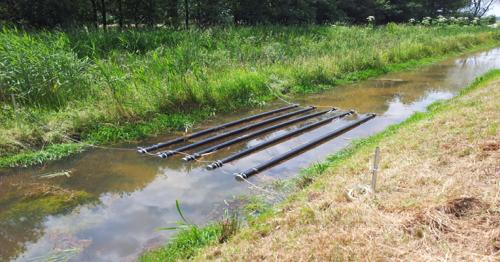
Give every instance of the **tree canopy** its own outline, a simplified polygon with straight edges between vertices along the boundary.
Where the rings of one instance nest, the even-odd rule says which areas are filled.
[[[396,22],[407,21],[412,18],[417,19],[428,16],[447,15],[454,15],[460,12],[467,12],[472,15],[483,15],[495,0],[315,0],[84,0],[80,1],[68,0],[1,0],[0,5],[0,19],[11,24],[36,28],[46,28],[89,25],[106,27],[110,25],[122,27],[135,26],[149,26],[164,25],[175,27],[195,25],[203,27],[215,25],[234,24],[238,25],[281,24],[287,25],[300,24],[321,24],[341,22],[354,23],[365,23],[368,16],[375,16],[377,23]]]

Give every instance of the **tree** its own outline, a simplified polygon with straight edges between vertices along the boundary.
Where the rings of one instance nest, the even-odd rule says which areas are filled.
[[[233,20],[235,24],[241,24],[252,25],[268,23],[269,21],[269,7],[270,3],[267,1],[243,0],[233,0],[231,8],[233,16]]]
[[[209,26],[226,23],[229,19],[228,18],[228,14],[230,13],[230,9],[229,2],[224,0],[197,0],[196,5],[196,13],[194,18],[199,25],[204,27]]]
[[[179,9],[178,11],[179,5],[178,0],[169,0],[168,2],[167,0],[166,11],[166,16],[165,23],[175,28],[177,28],[179,25]]]
[[[190,16],[189,11],[190,5],[189,7],[189,2],[188,0],[184,0],[184,4],[185,20],[185,28],[188,29],[189,29],[189,22]]]
[[[98,18],[98,6],[96,0],[90,0],[92,9],[92,17],[93,23],[96,29],[97,27],[98,29],[98,23],[99,25]]]
[[[469,6],[469,12],[472,17],[482,17],[492,8],[494,3],[498,3],[500,1],[496,0],[471,0]]]
[[[102,25],[105,32],[107,29],[107,2],[106,0],[102,0],[100,1],[101,7],[100,5],[101,11]]]
[[[334,0],[318,0],[314,2],[315,6],[315,20],[316,24],[322,24],[334,22],[341,21],[345,19],[345,14],[339,9],[338,5],[338,1]]]
[[[377,23],[398,22],[405,22],[412,18],[420,19],[425,16],[450,15],[465,11],[472,16],[483,16],[498,0],[183,0],[88,0],[83,1],[65,0],[0,0],[0,19],[16,25],[39,28],[47,28],[77,26],[92,24],[97,28],[101,25],[105,31],[109,24],[118,24],[120,28],[132,25],[138,26],[145,25],[154,26],[161,23],[177,28],[183,20],[187,29],[192,21],[202,27],[218,25],[229,23],[250,25],[263,24],[322,24],[343,21],[355,23],[366,23],[367,16],[375,16]]]
[[[118,4],[118,15],[119,25],[120,29],[123,29],[124,23],[124,19],[123,15],[124,17],[123,10],[123,4],[122,0],[117,0]]]

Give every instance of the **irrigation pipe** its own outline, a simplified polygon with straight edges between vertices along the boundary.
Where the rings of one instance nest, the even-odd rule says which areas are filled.
[[[235,135],[240,133],[278,121],[292,116],[301,114],[316,109],[313,107],[309,107],[307,108],[270,118],[263,121],[252,124],[218,135],[190,144],[171,150],[164,151],[158,153],[158,156],[165,158],[172,156],[181,152],[207,144],[230,136]]]
[[[308,130],[313,129],[330,122],[337,118],[341,118],[354,113],[354,111],[347,112],[343,112],[327,118],[305,126],[279,136],[275,138],[261,143],[226,157],[226,158],[216,161],[207,166],[207,169],[210,170],[216,169],[223,166],[225,164],[241,158],[254,152],[284,140]]]
[[[280,162],[288,159],[311,148],[335,137],[345,132],[374,118],[376,114],[368,114],[353,123],[347,124],[325,135],[315,139],[309,142],[291,150],[286,153],[279,156],[275,157],[267,162],[261,164],[255,167],[240,173],[236,173],[237,178],[241,179],[245,179],[264,170],[277,164]]]
[[[337,110],[332,108],[331,110],[323,111],[307,115],[297,118],[281,123],[250,133],[244,135],[207,148],[192,154],[186,157],[182,159],[186,161],[191,161],[201,157],[207,154],[209,154],[223,148],[228,147],[234,144],[251,139],[269,132],[303,121],[325,114]]]
[[[289,106],[283,107],[275,110],[269,111],[254,115],[250,116],[234,121],[223,124],[216,126],[194,133],[181,137],[171,140],[146,147],[138,147],[138,153],[146,153],[152,151],[189,140],[190,139],[199,137],[208,134],[230,127],[246,122],[250,121],[267,116],[273,114],[278,113],[292,109],[299,106],[296,104],[290,104]]]

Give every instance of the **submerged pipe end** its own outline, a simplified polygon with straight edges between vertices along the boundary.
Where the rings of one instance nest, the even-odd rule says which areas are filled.
[[[219,160],[210,164],[207,167],[206,166],[207,170],[212,170],[222,167],[224,164]]]
[[[139,147],[138,146],[137,151],[139,154],[143,154],[147,153],[147,150],[141,147]]]
[[[188,155],[183,158],[182,159],[182,160],[187,161],[192,161],[196,159],[197,158],[199,158],[195,155]]]
[[[159,157],[163,158],[167,158],[175,154],[173,151],[166,151],[168,152],[163,152],[158,154]]]
[[[234,174],[236,179],[236,180],[241,181],[242,181],[246,180],[248,176],[244,173],[236,173]]]

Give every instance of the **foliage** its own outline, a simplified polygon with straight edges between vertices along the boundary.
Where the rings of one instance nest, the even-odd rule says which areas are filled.
[[[87,59],[78,59],[71,49],[66,35],[61,33],[32,35],[14,30],[4,28],[0,34],[0,102],[10,102],[13,94],[18,103],[26,105],[59,108],[76,98],[81,99],[90,93],[85,72],[88,67]]]
[[[366,23],[366,17],[375,16],[378,23],[397,22],[407,22],[412,16],[419,19],[427,16],[434,17],[439,14],[446,15],[456,15],[464,10],[472,16],[483,16],[495,0],[481,1],[451,0],[438,1],[418,0],[300,0],[293,1],[285,0],[267,0],[263,1],[241,0],[187,0],[183,1],[177,0],[99,0],[81,1],[59,0],[43,0],[34,2],[26,0],[4,1],[0,4],[0,19],[22,26],[41,28],[67,27],[73,25],[85,25],[95,27],[102,26],[105,30],[109,27],[152,27],[163,25],[178,29],[183,22],[187,28],[191,23],[202,27],[233,24],[237,25],[278,24],[294,25],[299,24],[331,24],[341,22]]]

